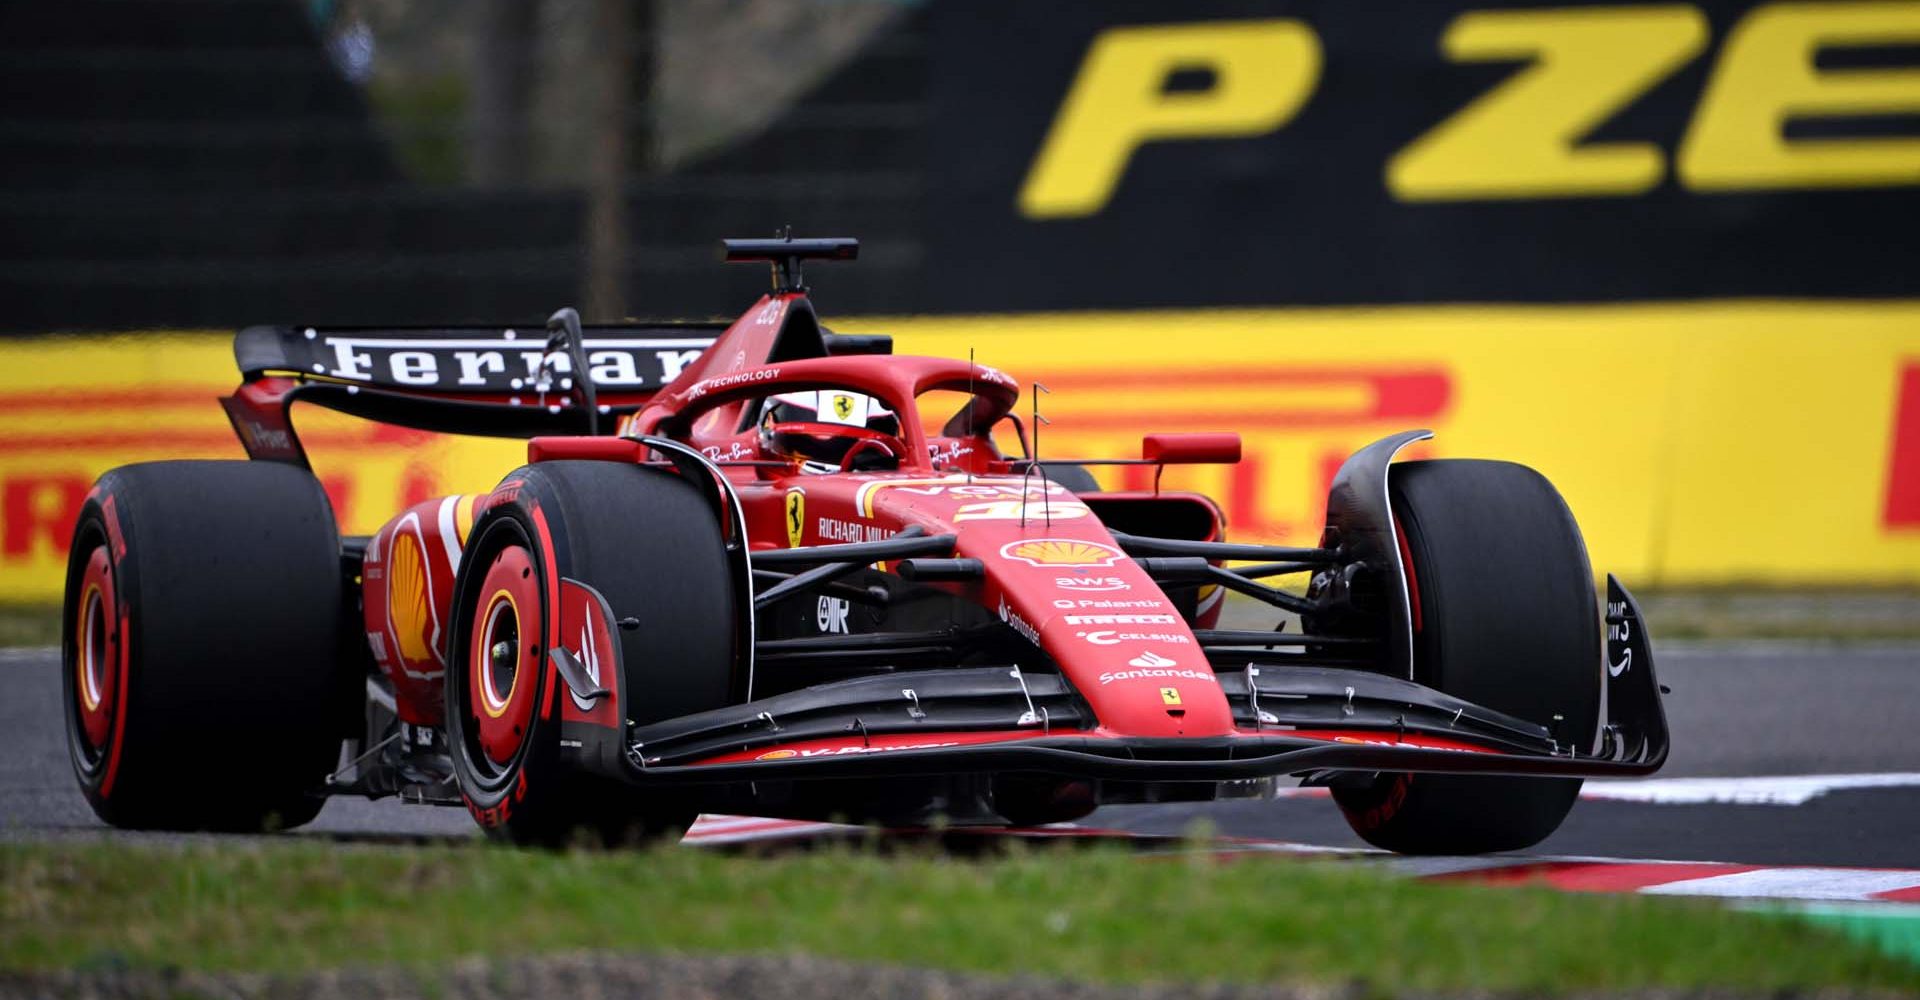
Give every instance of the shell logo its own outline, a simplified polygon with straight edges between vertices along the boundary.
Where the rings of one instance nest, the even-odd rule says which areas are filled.
[[[432,658],[430,643],[428,569],[424,555],[414,535],[403,530],[394,533],[387,579],[389,617],[401,657],[405,662],[418,663]]]
[[[781,760],[793,758],[798,756],[798,752],[791,749],[778,749],[765,752],[754,758],[759,761]]]
[[[1000,551],[1001,557],[1021,561],[1036,567],[1104,567],[1113,565],[1123,555],[1117,548],[1101,543],[1081,540],[1059,539],[1029,539],[1006,544]]]

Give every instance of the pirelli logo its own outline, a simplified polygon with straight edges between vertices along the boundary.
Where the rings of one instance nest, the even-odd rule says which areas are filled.
[[[1906,134],[1793,135],[1784,125],[1920,115],[1920,88],[1911,65],[1828,66],[1825,55],[1840,50],[1910,47],[1920,41],[1920,3],[1858,2],[1763,4],[1739,14],[1717,39],[1705,10],[1685,3],[1465,10],[1448,21],[1433,45],[1461,79],[1478,79],[1486,63],[1524,65],[1408,138],[1378,165],[1383,184],[1395,200],[1413,202],[1637,196],[1651,192],[1673,175],[1682,189],[1696,193],[1920,185],[1920,145]],[[1093,38],[1018,191],[1017,210],[1031,220],[1085,217],[1104,211],[1136,152],[1153,143],[1254,138],[1282,130],[1314,105],[1340,54],[1325,52],[1320,35],[1305,19],[1266,18],[1110,27]],[[1588,138],[1652,93],[1703,60],[1709,68],[1678,141]],[[1205,80],[1198,88],[1167,85],[1180,76]]]

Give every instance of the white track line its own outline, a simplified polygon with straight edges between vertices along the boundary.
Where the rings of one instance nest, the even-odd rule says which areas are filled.
[[[1512,868],[1536,868],[1548,884],[1571,877],[1575,883],[1561,888],[1740,900],[1873,902],[1890,893],[1909,894],[1920,887],[1920,871],[1822,867],[1755,867],[1725,863],[1573,856],[1402,857],[1370,849],[1339,848],[1256,838],[1221,838],[1203,848],[1213,853],[1341,857],[1413,878],[1469,876]],[[682,842],[696,846],[799,839],[867,832],[865,828],[833,823],[704,814]],[[1031,838],[1037,835],[1135,838],[1127,831],[1080,828],[1065,823],[1037,831],[1010,831],[1009,836]],[[1920,913],[1920,904],[1905,901],[1880,903],[1901,913]],[[1173,853],[1171,848],[1149,848],[1140,852],[1143,857]],[[1600,870],[1605,888],[1597,885],[1590,870]],[[1694,877],[1673,878],[1685,871]]]
[[[1397,874],[1419,878],[1497,870],[1535,863],[1535,859],[1514,857],[1464,857],[1460,856],[1408,857],[1380,855],[1377,862]]]
[[[1920,773],[1671,778],[1586,782],[1581,791],[1581,799],[1667,804],[1727,804],[1797,806],[1834,791],[1865,788],[1920,787]]]
[[[1671,805],[1730,804],[1751,805],[1798,806],[1835,791],[1855,789],[1920,787],[1920,773],[1805,775],[1741,777],[1700,777],[1586,782],[1581,792],[1581,799]],[[707,814],[700,817],[683,841],[687,843],[727,843],[806,836],[825,833],[859,831],[860,827],[818,822]],[[1253,840],[1223,845],[1224,849],[1319,851],[1319,847]],[[1273,796],[1278,799],[1323,798],[1330,794],[1325,787],[1278,788]],[[1450,870],[1470,870],[1471,862],[1437,860],[1433,872],[1422,870],[1414,874],[1434,874],[1449,864],[1461,866]],[[1073,829],[1069,825],[1056,833]]]
[[[1639,890],[1643,894],[1725,897],[1732,898],[1780,898],[1804,900],[1871,900],[1878,894],[1920,887],[1920,871],[1889,871],[1824,868],[1765,868],[1757,870],[1705,877],[1650,886]]]
[[[1587,781],[1579,796],[1584,800],[1618,801],[1670,805],[1724,804],[1798,806],[1834,791],[1869,788],[1920,787],[1920,773],[1888,773],[1880,774],[1850,774],[1666,778]],[[1325,787],[1295,787],[1276,789],[1274,799],[1327,798],[1330,793]]]

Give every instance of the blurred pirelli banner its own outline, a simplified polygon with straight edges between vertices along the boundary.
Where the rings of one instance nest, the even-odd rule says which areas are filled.
[[[1130,2],[1041,4],[986,0],[931,9],[935,130],[929,266],[931,308],[1045,313],[921,322],[929,350],[977,346],[984,357],[1049,382],[1061,454],[1124,451],[1135,427],[1241,430],[1250,460],[1231,472],[1184,472],[1181,482],[1219,491],[1236,531],[1302,545],[1316,537],[1330,471],[1349,450],[1394,428],[1432,426],[1431,455],[1506,458],[1538,466],[1560,485],[1602,565],[1652,584],[1920,584],[1920,182],[1920,2],[1599,4]]]
[[[933,129],[928,306],[938,310],[1465,302],[1598,302],[1709,298],[1912,297],[1920,293],[1920,6],[1920,2],[1509,4],[1430,0],[1389,3],[1045,3],[981,0],[931,7]]]
[[[1043,458],[1137,457],[1142,432],[1236,430],[1246,439],[1241,465],[1168,469],[1163,487],[1201,489],[1222,501],[1232,538],[1304,545],[1318,541],[1329,479],[1345,455],[1379,436],[1417,426],[1437,432],[1410,457],[1492,457],[1532,464],[1557,483],[1587,535],[1595,566],[1644,584],[1920,584],[1920,302],[1748,301],[1664,304],[1155,310],[841,320],[842,332],[893,332],[900,352],[976,357],[1051,390],[1041,398]],[[37,338],[0,344],[0,599],[57,598],[72,519],[94,476],[116,464],[170,457],[242,457],[216,398],[236,385],[228,337],[203,334],[167,337]],[[435,435],[375,425],[305,405],[294,413],[345,532],[369,533],[403,505],[441,493],[484,491],[525,458],[522,442]],[[1098,469],[1107,488],[1151,488],[1151,469]]]
[[[1142,431],[1238,430],[1248,447],[1238,468],[1169,470],[1164,484],[1219,496],[1235,537],[1299,544],[1318,538],[1327,482],[1341,457],[1378,436],[1416,426],[1436,431],[1420,456],[1505,458],[1537,466],[1558,484],[1587,533],[1595,564],[1640,585],[1920,585],[1920,1],[1599,3],[930,0],[881,10],[844,58],[703,155],[629,177],[627,311],[643,317],[735,315],[764,285],[764,275],[715,264],[715,240],[793,223],[796,233],[866,237],[861,262],[808,269],[818,309],[836,331],[893,333],[901,353],[966,355],[1046,385],[1044,458],[1134,456]],[[227,331],[249,323],[537,322],[561,305],[584,304],[580,190],[562,183],[511,191],[453,171],[429,185],[399,155],[381,163],[379,197],[276,186],[275,174],[227,176],[199,202],[173,188],[45,191],[134,155],[40,160],[27,146],[0,165],[20,173],[0,214],[19,245],[0,255],[0,292],[14,323],[127,333],[0,340],[0,600],[56,597],[71,516],[95,474],[123,461],[241,454],[214,399],[236,384]],[[488,487],[525,455],[517,442],[457,440],[295,411],[346,530],[366,533],[410,499]],[[82,124],[19,134],[94,137],[113,115],[59,107]],[[434,210],[404,227],[362,217],[419,201]],[[53,105],[20,88],[14,118]],[[1109,488],[1141,483],[1111,468],[1098,473]],[[401,59],[406,39],[387,37],[379,59]],[[255,160],[220,151],[218,165],[239,171]],[[662,82],[704,94],[705,78]],[[665,61],[693,73],[719,61]]]

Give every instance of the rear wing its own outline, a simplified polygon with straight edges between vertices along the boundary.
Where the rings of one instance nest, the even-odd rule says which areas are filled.
[[[233,349],[244,383],[222,403],[251,458],[308,464],[287,413],[293,401],[307,402],[380,422],[434,432],[519,438],[611,432],[619,417],[635,412],[704,352],[727,327],[725,321],[582,325],[571,309],[556,314],[546,330],[500,326],[368,327],[253,326],[238,331]]]
[[[352,327],[252,326],[237,332],[233,351],[244,382],[222,405],[251,458],[309,466],[288,414],[298,400],[388,424],[433,432],[523,438],[607,433],[682,374],[734,324],[726,322],[664,322],[584,326],[573,308],[562,308],[549,319],[544,330],[496,326]],[[850,354],[891,354],[891,339],[883,335],[837,335],[820,326],[805,298],[799,266],[803,260],[853,260],[859,244],[852,238],[792,239],[790,234],[778,239],[725,240],[727,262],[771,262],[775,276],[775,296],[789,296],[800,308],[756,314],[785,318],[772,343],[775,351],[797,317],[804,317],[804,342],[784,359]],[[760,350],[740,363],[764,363],[772,356]]]

